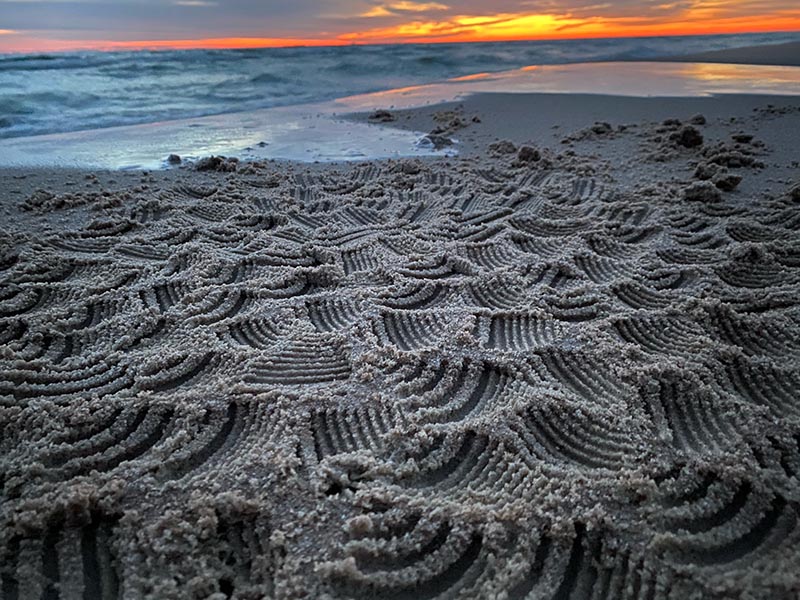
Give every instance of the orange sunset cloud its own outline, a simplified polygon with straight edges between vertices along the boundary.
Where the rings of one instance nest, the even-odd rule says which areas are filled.
[[[544,15],[499,15],[491,17],[475,17],[467,16],[441,21],[415,21],[394,26],[344,34],[338,37],[339,40],[379,43],[383,41],[401,42],[408,41],[453,42],[504,41],[540,39],[562,39],[592,37],[624,37],[735,33],[748,32],[787,31],[800,29],[800,16],[788,15],[784,17],[756,20],[749,17],[730,17],[712,22],[690,22],[670,23],[652,22],[636,17],[616,18],[575,18],[567,16],[542,14]]]
[[[129,49],[244,48],[418,42],[463,42],[610,37],[625,37],[787,31],[800,30],[800,6],[778,0],[687,0],[639,5],[621,1],[582,5],[579,0],[567,0],[503,2],[504,7],[512,7],[518,10],[487,13],[476,10],[475,2],[417,2],[406,0],[375,2],[340,0],[348,6],[316,17],[325,26],[317,31],[296,35],[301,30],[284,28],[292,33],[286,36],[251,34],[258,23],[254,18],[246,35],[223,33],[201,22],[204,35],[157,36],[136,38],[135,33],[123,32],[124,39],[107,39],[82,32],[80,37],[69,29],[70,39],[66,39],[57,31],[44,31],[0,29],[0,51],[46,51],[88,49],[114,50]],[[191,15],[215,15],[220,3],[201,0],[180,0],[173,3],[173,10],[186,10]]]

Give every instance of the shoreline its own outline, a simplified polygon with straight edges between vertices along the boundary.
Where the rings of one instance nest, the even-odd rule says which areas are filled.
[[[0,139],[0,163],[9,166],[88,166],[123,169],[165,168],[167,156],[174,154],[195,160],[214,153],[249,160],[281,159],[314,162],[451,155],[458,147],[452,144],[434,144],[425,130],[383,127],[384,123],[348,117],[349,113],[442,104],[477,94],[560,94],[571,104],[569,97],[589,94],[619,99],[624,104],[632,97],[697,97],[746,94],[790,97],[800,95],[800,69],[793,67],[701,63],[621,62],[538,66],[500,73],[483,73],[442,82],[341,98],[332,102],[276,108],[175,121],[25,138]],[[611,106],[615,103],[601,98],[599,103]]]
[[[648,133],[663,128],[661,123],[672,119],[687,123],[693,115],[701,114],[707,120],[703,127],[706,134],[720,140],[755,129],[770,134],[770,150],[781,156],[780,165],[760,171],[765,176],[756,182],[746,177],[740,186],[749,191],[772,188],[763,182],[791,173],[796,143],[792,134],[794,120],[800,112],[800,99],[791,96],[729,95],[688,98],[667,98],[619,97],[599,94],[473,93],[462,100],[388,111],[393,120],[380,123],[380,130],[407,132],[414,135],[433,135],[454,140],[458,154],[447,156],[403,156],[372,159],[307,162],[267,158],[227,159],[205,172],[196,171],[197,161],[165,169],[110,169],[78,167],[0,167],[0,177],[7,182],[6,194],[23,195],[38,187],[55,187],[59,193],[90,191],[104,193],[145,182],[168,186],[177,182],[219,177],[218,172],[231,169],[231,177],[254,168],[256,172],[323,173],[327,170],[346,172],[373,164],[402,164],[419,159],[424,164],[473,164],[485,159],[487,148],[496,143],[509,142],[517,147],[529,145],[559,156],[579,150],[590,156],[594,153],[614,162],[621,172],[636,165],[642,152],[648,152],[656,171],[674,158],[674,151],[663,151],[647,137],[660,135]],[[372,128],[369,112],[354,112],[336,116],[344,122]],[[610,127],[607,132],[597,134],[592,130],[599,124]]]

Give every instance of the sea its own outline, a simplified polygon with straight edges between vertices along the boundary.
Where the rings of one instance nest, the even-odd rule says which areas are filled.
[[[257,49],[104,52],[76,52],[45,54],[0,54],[0,139],[175,120],[326,101],[347,96],[424,84],[477,73],[499,72],[531,65],[571,64],[580,62],[645,60],[740,46],[799,41],[800,32],[789,33],[478,43],[378,45]]]

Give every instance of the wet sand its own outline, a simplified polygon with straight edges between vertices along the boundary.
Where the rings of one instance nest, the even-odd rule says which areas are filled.
[[[800,42],[789,42],[785,43],[736,48],[726,50],[712,51],[680,56],[669,60],[693,62],[732,63],[767,65],[800,66]]]
[[[335,165],[220,161],[204,172],[189,166],[165,172],[0,171],[0,598],[792,598],[800,588],[800,182],[795,131],[800,127],[800,99],[747,96],[664,100],[581,96],[475,95],[463,103],[394,112],[387,125],[413,128],[460,141],[461,157]]]

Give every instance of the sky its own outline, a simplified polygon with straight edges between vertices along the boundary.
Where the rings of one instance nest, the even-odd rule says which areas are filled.
[[[439,1],[411,0],[0,0],[0,52],[39,52],[79,49],[246,47],[366,43],[439,42],[701,34],[800,30],[800,0],[443,0]]]

